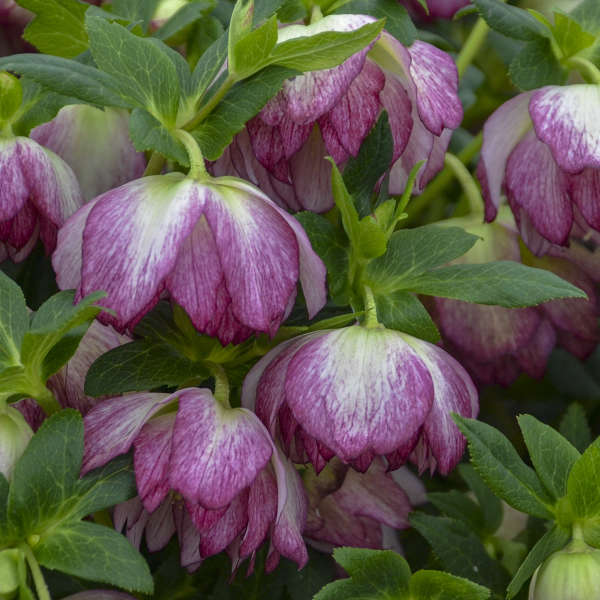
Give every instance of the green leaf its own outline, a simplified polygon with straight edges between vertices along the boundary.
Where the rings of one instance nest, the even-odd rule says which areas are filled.
[[[272,51],[267,64],[273,64],[304,72],[331,68],[340,64],[345,60],[371,43],[379,34],[383,28],[384,22],[380,20],[363,26],[356,30],[345,32],[330,31],[293,38],[277,44]]]
[[[233,52],[233,61],[235,65],[235,70],[230,68],[230,72],[236,74],[239,79],[254,73],[264,65],[269,63],[267,60],[277,42],[278,33],[277,16],[273,16],[258,28],[246,35],[236,43],[230,51],[230,59]]]
[[[583,291],[548,271],[530,267],[511,261],[498,261],[484,264],[460,264],[436,269],[415,277],[403,279],[399,282],[399,287],[421,294],[451,298],[476,303],[502,306],[511,308],[532,306],[558,298],[587,298]]]
[[[8,525],[7,506],[9,491],[9,484],[2,472],[0,474],[0,544],[4,544],[3,541],[8,534]]]
[[[581,455],[561,434],[551,427],[542,423],[530,415],[521,415],[517,419],[530,455],[531,460],[540,479],[548,491],[557,499],[562,498],[566,493],[567,481],[570,471]]]
[[[84,25],[84,18],[88,5],[76,0],[19,0],[19,5],[35,13],[35,17],[26,28],[23,37],[43,53],[72,58],[88,49],[88,40]]]
[[[536,40],[542,37],[549,38],[551,34],[547,27],[546,27],[532,15],[527,11],[505,3],[500,0],[472,0],[481,15],[490,27],[508,37],[515,39],[527,41]]]
[[[485,522],[486,529],[489,533],[493,533],[500,527],[503,517],[503,510],[501,502],[497,496],[493,493],[473,467],[471,464],[463,463],[458,466],[459,473],[476,497]]]
[[[509,77],[516,86],[524,91],[534,89],[548,85],[558,85],[564,83],[566,76],[566,72],[555,57],[550,40],[545,37],[525,43],[512,61],[509,68]]]
[[[75,410],[67,409],[57,413],[44,421],[41,427],[31,440],[14,469],[8,499],[8,520],[13,530],[24,537],[39,530],[63,511],[68,510],[68,502],[75,492],[83,453],[83,423],[81,415]]]
[[[383,111],[378,120],[362,144],[357,156],[349,158],[344,169],[343,178],[347,189],[353,198],[359,217],[364,217],[372,212],[371,197],[376,185],[380,178],[390,167],[393,154],[393,139],[389,125],[387,112]]]
[[[583,0],[570,12],[570,16],[582,25],[586,31],[597,34],[600,33],[600,4],[595,0]]]
[[[592,34],[585,31],[579,23],[568,15],[560,12],[554,12],[554,26],[553,31],[554,37],[565,57],[570,57],[591,46],[595,43],[596,37]]]
[[[485,521],[480,506],[463,493],[456,490],[451,490],[447,492],[432,492],[427,495],[428,500],[445,516],[464,522],[469,528],[475,532],[483,532],[485,528]]]
[[[412,575],[410,582],[410,586],[411,600],[485,600],[490,597],[490,590],[487,589],[466,579],[454,576],[440,571],[421,570]]]
[[[82,100],[82,101],[100,106],[108,106],[124,108],[130,108],[132,104],[129,99],[121,94],[118,90],[118,83],[115,78],[93,67],[71,60],[59,57],[36,54],[17,54],[0,59],[0,69],[16,72],[25,75],[54,92]]]
[[[181,143],[164,125],[144,109],[137,108],[132,111],[129,122],[129,131],[132,142],[136,150],[141,151],[156,151],[167,158],[175,161],[185,167],[189,166],[189,158],[184,146]]]
[[[409,292],[401,291],[384,293],[374,293],[377,311],[378,319],[386,328],[399,330],[432,343],[437,343],[440,338],[440,334],[429,314],[417,297]]]
[[[265,69],[253,76],[234,85],[215,109],[208,116],[199,127],[192,132],[200,146],[205,158],[209,160],[214,160],[218,159],[235,134],[242,130],[248,120],[255,116],[272,97],[280,90],[284,80],[297,75],[299,72],[281,67],[273,66]]]
[[[211,44],[198,61],[192,75],[192,81],[191,86],[194,97],[199,99],[203,95],[221,68],[227,57],[228,34],[226,32]]]
[[[25,299],[20,287],[4,273],[0,272],[0,371],[8,367],[21,365],[20,351],[23,338],[29,326],[29,317]]]
[[[147,29],[154,14],[161,0],[112,0],[112,6],[115,13],[132,22],[137,22],[141,21],[145,32]]]
[[[398,231],[391,236],[386,254],[368,264],[366,272],[366,280],[373,290],[390,291],[406,287],[403,282],[411,277],[418,276],[432,268],[450,261],[466,253],[476,242],[479,238],[458,227],[442,227],[434,225],[428,225],[421,227]]]
[[[517,595],[524,584],[533,574],[536,568],[549,556],[553,553],[563,548],[569,541],[571,536],[569,532],[556,525],[544,534],[528,554],[511,581],[506,591],[506,598],[510,600]]]
[[[163,385],[178,386],[186,381],[204,374],[203,368],[176,351],[173,347],[163,343],[144,340],[138,340],[117,347],[102,355],[93,363],[88,371],[85,384],[85,393],[92,396],[113,395],[156,388]]]
[[[353,0],[344,4],[333,12],[344,14],[344,13],[367,14],[375,17],[379,19],[386,19],[385,29],[400,41],[404,46],[410,46],[417,38],[417,31],[405,7],[401,5],[395,0]]]
[[[174,125],[179,103],[180,88],[177,70],[167,52],[158,47],[159,41],[137,37],[119,24],[109,22],[101,17],[87,17],[86,22],[92,55],[99,68],[113,77],[118,83],[120,93],[132,105],[145,109],[156,118],[168,125]]]
[[[437,517],[418,512],[410,515],[410,522],[428,542],[446,570],[455,575],[466,578],[491,588],[502,594],[508,581],[508,573],[503,570],[499,564],[490,558],[478,536],[463,522],[444,517]]]
[[[552,519],[553,515],[550,507],[552,503],[534,470],[527,466],[521,459],[506,437],[498,430],[482,422],[454,415],[454,419],[460,429],[467,439],[473,465],[486,483],[495,493],[509,504],[518,510],[541,518]]]
[[[596,440],[583,454],[573,466],[570,472],[567,483],[567,496],[570,500],[571,506],[576,517],[583,518],[592,518],[600,516],[600,495],[598,491],[600,488],[600,440]]]
[[[234,50],[236,45],[251,32],[253,22],[254,0],[236,0],[230,19],[229,26],[228,49],[228,63],[229,71],[236,74],[239,70],[236,61],[237,57]]]
[[[592,438],[591,432],[584,409],[579,403],[575,402],[570,404],[565,414],[561,420],[559,430],[561,434],[575,446],[579,452],[584,452],[591,442]]]
[[[184,5],[163,24],[157,30],[153,35],[158,39],[165,41],[168,40],[185,28],[199,20],[213,8],[215,3],[213,0],[202,0],[198,1],[194,1]]]
[[[130,591],[136,591],[149,594],[153,592],[153,581],[149,568],[141,554],[134,548],[126,538],[112,529],[89,522],[76,522],[63,525],[49,536],[44,536],[38,545],[33,548],[35,557],[42,566],[85,579],[114,585]]]

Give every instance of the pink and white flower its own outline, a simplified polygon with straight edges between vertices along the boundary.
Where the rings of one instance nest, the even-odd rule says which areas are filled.
[[[387,110],[394,141],[393,164],[390,175],[390,193],[397,194],[403,191],[410,170],[421,160],[426,160],[414,188],[418,193],[443,165],[444,156],[452,131],[461,123],[463,111],[457,94],[458,78],[455,64],[449,55],[429,44],[418,41],[407,49],[385,31],[377,42],[355,54],[335,68],[306,73],[285,82],[282,89],[247,126],[213,167],[215,174],[233,173],[249,178],[268,193],[281,205],[295,211],[305,209],[321,212],[329,210],[333,204],[330,187],[330,164],[323,158],[330,154],[341,167],[350,156],[356,156],[364,139],[383,110]],[[330,15],[308,26],[297,25],[281,28],[278,42],[301,36],[309,36],[325,31],[352,31],[372,21],[371,17],[360,15]]]
[[[138,179],[101,195],[83,207],[62,228],[53,261],[59,288],[76,288],[82,297],[98,289],[108,292],[102,304],[116,312],[116,317],[103,313],[103,319],[121,330],[130,329],[154,306],[165,292],[186,310],[197,329],[219,338],[223,344],[242,341],[256,331],[274,334],[294,303],[298,279],[302,284],[310,318],[318,312],[326,300],[325,267],[313,250],[301,225],[250,183],[230,177],[201,180],[175,173]]]
[[[477,392],[469,376],[459,363],[438,347],[403,333],[387,329],[354,326],[337,330],[327,330],[301,336],[279,345],[256,364],[245,379],[242,399],[243,405],[254,410],[272,435],[279,439],[293,461],[299,463],[311,462],[318,473],[334,455],[364,473],[377,455],[385,455],[395,470],[409,458],[418,463],[420,469],[428,468],[447,474],[459,462],[466,442],[452,421],[451,411],[474,418],[478,411]]]
[[[427,0],[428,14],[424,9],[418,0],[400,0],[401,3],[406,6],[414,17],[422,20],[443,19],[452,19],[458,11],[471,3],[470,0]]]
[[[488,120],[484,127],[484,140],[478,172],[486,202],[486,218],[489,222],[495,218],[501,201],[501,193],[505,192],[523,238],[532,251],[539,255],[547,252],[551,244],[567,245],[575,221],[600,231],[600,85],[578,84],[567,86],[550,86],[521,94],[502,105]]]

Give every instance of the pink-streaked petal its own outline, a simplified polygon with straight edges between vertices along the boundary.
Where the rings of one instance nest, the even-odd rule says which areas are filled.
[[[345,461],[351,461],[370,451],[380,454],[386,454],[411,438],[429,413],[433,399],[433,388],[431,378],[423,362],[410,346],[395,332],[382,329],[367,329],[356,326],[331,332],[302,346],[294,355],[288,366],[285,387],[286,402],[305,431],[326,445]]]
[[[172,500],[169,496],[162,503],[150,516],[147,523],[145,533],[146,543],[150,552],[155,552],[160,550],[166,546],[176,530],[173,512],[173,504]]]
[[[113,520],[116,531],[123,531],[132,545],[137,549],[139,549],[147,522],[150,516],[144,509],[142,504],[137,496],[129,500],[116,505],[113,511]]]
[[[494,219],[500,204],[506,165],[510,155],[517,144],[531,127],[531,121],[528,110],[528,106],[533,92],[526,92],[513,98],[498,108],[489,118],[486,122],[483,129],[483,143],[478,171],[478,176],[482,186],[483,195],[486,203],[486,220],[490,221]]]
[[[440,473],[446,475],[457,465],[464,451],[466,441],[455,424],[451,416],[452,411],[469,418],[476,418],[479,408],[478,393],[471,379],[463,367],[454,359],[439,347],[412,337],[409,342],[419,353],[420,357],[426,365],[433,381],[435,395],[433,405],[423,425],[422,439],[429,455],[433,459]]]
[[[203,560],[200,554],[200,536],[193,523],[187,510],[181,501],[173,505],[173,514],[179,542],[180,550],[180,558],[181,566],[191,572],[198,568]]]
[[[411,58],[409,71],[417,91],[417,104],[419,117],[428,129],[437,136],[441,135],[444,128],[456,129],[462,123],[463,111],[458,94],[458,74],[456,66],[452,58],[445,52],[428,43],[417,40],[408,48]]]
[[[570,187],[572,200],[575,202],[586,222],[594,229],[600,230],[600,169],[587,168],[580,173],[570,176]]]
[[[31,203],[26,202],[18,212],[10,219],[6,221],[0,222],[0,239],[10,247],[21,250],[31,245],[31,239],[34,243],[37,241],[39,230],[39,216],[37,211]]]
[[[573,213],[568,191],[568,177],[556,164],[548,147],[537,139],[534,132],[530,131],[512,152],[507,163],[506,174],[507,195],[516,218],[519,219],[519,208],[525,211],[534,228],[546,239],[555,244],[566,244],[573,222]]]
[[[107,316],[106,320],[121,328],[131,327],[157,302],[166,277],[174,266],[178,252],[184,240],[192,231],[201,214],[204,189],[193,180],[176,173],[149,177],[128,183],[99,197],[88,216],[83,234],[81,291],[83,296],[98,290],[106,291],[108,296],[101,301],[102,305],[112,309],[118,314],[115,318]]]
[[[259,472],[264,468],[272,454],[272,442],[267,431],[257,417],[247,409],[225,409],[215,399],[209,390],[199,389],[189,389],[179,393],[179,407],[173,435],[170,478],[171,486],[188,500],[210,509],[224,508],[245,488],[253,482]]]
[[[19,410],[24,417],[26,421],[35,433],[44,421],[46,417],[45,413],[36,401],[30,398],[25,398],[9,405],[13,408]]]
[[[408,95],[401,81],[397,78],[393,76],[387,76],[385,86],[379,95],[381,103],[387,112],[391,131],[394,142],[394,149],[393,160],[396,161],[404,151],[409,141],[413,126],[412,109],[412,105]]]
[[[144,155],[135,151],[128,134],[128,111],[110,108],[100,109],[87,105],[70,105],[62,108],[53,120],[37,127],[31,133],[31,137],[40,144],[56,153],[72,168],[80,185],[84,199],[89,200],[111,189],[142,176],[145,165]]]
[[[21,165],[18,153],[18,139],[0,139],[0,173],[2,173],[0,180],[0,221],[6,221],[13,218],[23,207],[27,201],[29,196],[29,188],[26,177]],[[38,159],[42,165],[45,165],[45,156],[42,149],[38,146]]]
[[[544,319],[540,324],[538,328],[530,342],[518,351],[515,356],[521,368],[530,376],[536,378],[541,378],[545,371],[548,359],[556,344],[557,338],[555,331],[549,320]]]
[[[177,398],[176,394],[147,393],[131,394],[106,400],[97,405],[84,417],[85,437],[85,447],[82,468],[82,475],[90,470],[105,464],[113,458],[128,451],[146,421],[164,406]]]
[[[577,173],[587,167],[600,167],[600,87],[594,84],[579,84],[566,86],[549,86],[533,93],[529,106],[532,121],[538,138],[549,146],[556,161],[561,168],[570,173]]]
[[[134,440],[134,465],[138,494],[145,508],[149,513],[153,513],[166,497],[170,489],[169,480],[169,463],[171,452],[171,442],[176,413],[170,413],[152,419],[144,425]]]

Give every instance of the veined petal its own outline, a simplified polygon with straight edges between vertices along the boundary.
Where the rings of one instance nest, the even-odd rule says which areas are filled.
[[[549,145],[553,156],[560,167],[570,173],[576,173],[587,167],[600,167],[600,87],[595,84],[579,84],[566,86],[548,86],[533,93],[529,106],[534,128],[539,139]]]
[[[548,147],[537,139],[534,132],[530,131],[511,153],[506,170],[506,185],[508,198],[516,218],[519,219],[519,207],[524,210],[537,231],[550,242],[566,245],[573,222],[573,213],[568,191],[568,177],[556,164]]]
[[[305,431],[326,445],[345,461],[351,461],[370,451],[380,454],[391,452],[410,439],[420,427],[430,410],[433,399],[433,384],[425,365],[414,350],[395,332],[382,329],[370,329],[354,326],[330,332],[302,346],[294,355],[288,366],[285,387],[286,402]]]
[[[183,502],[176,502],[173,507],[173,514],[177,531],[180,549],[180,558],[181,566],[185,568],[189,571],[193,571],[199,567],[203,559],[200,553],[200,536],[192,521],[190,516]]]
[[[107,316],[106,320],[121,328],[131,326],[156,303],[167,276],[175,264],[177,255],[184,240],[192,231],[201,215],[204,189],[193,180],[176,173],[149,177],[131,182],[98,197],[88,217],[83,234],[83,253],[81,292],[85,295],[97,290],[105,290],[108,296],[101,301],[102,305],[112,309],[117,313],[117,318]]]
[[[533,92],[526,92],[513,98],[498,108],[489,118],[486,122],[483,129],[483,143],[478,171],[478,176],[482,186],[482,190],[486,204],[486,220],[490,221],[495,218],[501,199],[502,186],[505,175],[506,164],[512,151],[531,126],[531,119],[527,108]]]
[[[594,229],[600,230],[600,169],[586,168],[580,173],[570,176],[570,181],[571,197],[579,209],[586,222]]]
[[[28,246],[30,251],[38,238],[39,230],[39,214],[33,205],[29,202],[25,202],[21,209],[9,220],[0,222],[0,239],[14,249],[23,250]],[[30,243],[33,239],[33,244]]]
[[[175,522],[173,512],[173,500],[168,496],[161,504],[149,517],[146,526],[145,532],[146,544],[150,552],[157,552],[166,546],[176,530]]]
[[[209,390],[189,389],[179,393],[179,408],[173,434],[170,479],[172,488],[180,493],[189,501],[199,503],[205,508],[214,509],[225,507],[245,488],[255,479],[260,470],[264,468],[272,454],[272,442],[267,431],[254,414],[245,409],[225,409],[215,399]]]
[[[113,458],[128,451],[134,440],[147,420],[165,405],[177,398],[176,394],[147,393],[132,394],[105,400],[92,409],[84,418],[85,436],[85,446],[82,467],[82,474],[105,464]]]
[[[27,201],[29,194],[29,189],[26,178],[21,166],[18,154],[18,138],[11,139],[0,139],[0,171],[3,175],[0,179],[0,222],[12,219],[23,207]],[[43,151],[40,146],[38,151],[40,163],[45,164]]]
[[[387,112],[390,126],[394,142],[394,149],[393,160],[396,161],[404,151],[409,141],[413,126],[412,107],[411,101],[401,81],[397,77],[387,76],[385,86],[379,95],[380,101]]]

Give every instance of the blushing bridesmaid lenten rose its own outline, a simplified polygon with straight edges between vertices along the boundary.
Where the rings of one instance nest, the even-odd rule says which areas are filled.
[[[451,412],[474,418],[479,410],[477,392],[468,374],[455,359],[438,347],[408,335],[381,327],[371,328],[353,326],[336,330],[327,330],[300,336],[278,346],[257,363],[245,378],[242,400],[243,405],[254,409],[274,438],[280,440],[291,459],[297,463],[311,462],[318,473],[335,456],[364,473],[377,455],[386,456],[394,470],[410,458],[423,470],[427,468],[446,474],[453,469],[463,453],[465,441],[452,420]]]
[[[121,330],[130,329],[153,307],[164,292],[185,309],[197,329],[220,339],[223,344],[242,341],[256,331],[274,334],[294,303],[298,279],[302,284],[310,318],[318,312],[326,300],[325,267],[313,250],[303,229],[297,221],[251,184],[232,177],[197,179],[177,172],[138,179],[103,194],[84,206],[62,228],[53,261],[59,288],[76,288],[82,297],[94,290],[105,290],[108,295],[100,303],[116,312],[116,317],[103,312],[103,320]]]

